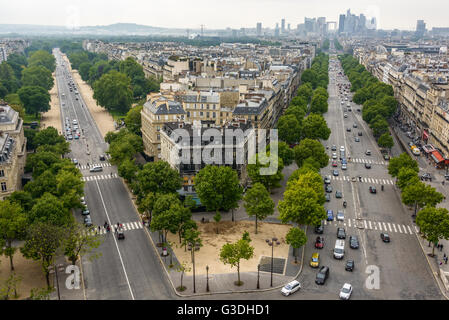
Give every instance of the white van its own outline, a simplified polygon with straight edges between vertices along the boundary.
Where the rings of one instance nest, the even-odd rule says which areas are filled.
[[[342,259],[344,256],[344,251],[345,241],[343,240],[336,240],[334,249],[333,254],[334,258],[338,259]]]

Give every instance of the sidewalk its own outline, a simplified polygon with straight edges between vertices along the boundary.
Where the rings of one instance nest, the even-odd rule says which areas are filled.
[[[434,251],[435,256],[431,257],[432,249],[432,243],[429,247],[429,242],[417,234],[417,238],[425,255],[437,283],[446,299],[449,299],[449,264],[446,264],[443,260],[444,253],[449,257],[449,241],[444,239],[438,242],[444,246],[441,252],[436,247]],[[445,181],[444,176],[445,171],[436,169],[433,165],[430,165],[426,159],[415,159],[418,161],[421,173],[428,172],[432,175],[432,182],[427,181],[425,183],[429,184],[446,197],[449,198],[449,184],[442,185],[442,181]],[[401,143],[403,148],[405,148],[408,152],[408,143],[412,139],[408,139],[396,126],[390,130],[394,133],[393,137]],[[448,201],[443,201],[439,206],[449,210],[449,205]],[[418,157],[414,156],[412,158],[422,158],[423,156]]]
[[[50,271],[51,280],[55,289],[50,295],[50,300],[86,300],[84,289],[84,283],[82,277],[83,277],[80,265],[81,265],[80,260],[78,260],[75,267],[72,267],[71,266],[71,262],[67,261],[64,256],[59,256],[55,261],[56,268]],[[72,268],[80,271],[79,276],[79,288],[75,288],[75,283],[69,280],[75,279],[74,278],[79,275],[72,271]],[[67,286],[66,281],[69,282]],[[58,293],[58,287],[59,289],[59,296]],[[74,289],[69,289],[72,287]]]

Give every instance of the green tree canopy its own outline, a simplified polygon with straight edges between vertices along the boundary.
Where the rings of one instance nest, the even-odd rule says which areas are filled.
[[[390,149],[394,146],[394,142],[392,137],[389,133],[385,133],[381,135],[378,140],[378,145],[383,148],[387,148]]]
[[[42,87],[38,86],[25,86],[18,90],[18,94],[24,106],[25,110],[27,114],[33,114],[37,116],[40,112],[47,112],[50,108],[49,101],[50,103],[50,96],[46,89]]]
[[[449,240],[449,217],[448,210],[444,208],[426,207],[417,214],[416,222],[419,227],[421,232],[427,240],[433,243],[433,247],[432,254],[434,254],[434,250],[435,244],[439,242],[439,240],[444,239]]]
[[[50,72],[54,72],[56,68],[56,60],[54,56],[46,51],[42,50],[38,50],[32,54],[31,55],[28,60],[28,65],[29,67],[40,66],[44,67],[50,71]]]
[[[269,192],[274,188],[280,187],[280,182],[283,178],[282,169],[283,171],[284,165],[282,160],[279,156],[272,155],[268,153],[261,153],[257,154],[252,158],[247,166],[248,175],[253,183],[262,183]]]
[[[390,159],[388,167],[388,172],[391,176],[396,177],[397,177],[400,169],[406,167],[413,169],[417,174],[419,171],[419,169],[417,161],[411,158],[408,154],[404,152],[397,157],[394,157]]]
[[[301,229],[297,227],[292,227],[289,231],[286,236],[286,243],[292,246],[295,250],[303,246],[307,243],[307,237],[304,231]],[[296,250],[295,251],[295,263],[297,263],[297,257]]]
[[[125,121],[126,126],[128,129],[130,131],[137,135],[141,135],[141,130],[140,132],[141,126],[141,112],[143,108],[142,104],[141,106],[136,106],[130,109],[127,114],[124,121]]]
[[[294,147],[295,158],[296,164],[297,162],[298,167],[301,167],[307,158],[312,158],[319,164],[320,168],[327,166],[329,158],[325,151],[324,147],[318,140],[310,139],[306,138],[301,141],[300,144]]]
[[[286,115],[282,115],[279,119],[277,125],[279,139],[286,142],[286,143],[291,144],[296,142],[300,140],[301,134],[301,124],[298,120],[295,115],[291,114]]]
[[[131,81],[129,77],[119,72],[112,70],[106,74],[102,75],[100,79],[95,82],[93,86],[94,92],[94,97],[98,104],[110,111],[127,112],[130,108],[132,103],[133,97],[131,86]]]
[[[142,170],[139,171],[136,178],[138,185],[139,191],[138,196],[141,200],[147,194],[151,192],[155,194],[159,193],[161,194],[170,193],[174,193],[182,187],[182,180],[178,173],[175,169],[171,168],[167,162],[163,161],[159,161],[155,162],[151,162],[144,165]]]
[[[46,68],[42,66],[34,66],[26,68],[22,71],[22,82],[24,86],[38,86],[43,87],[47,92],[53,87],[54,83],[53,77],[51,71]]]
[[[243,198],[244,202],[244,207],[249,217],[254,216],[255,218],[255,232],[257,235],[257,224],[258,220],[263,220],[268,216],[273,214],[275,205],[273,200],[271,198],[269,193],[264,186],[260,183],[256,183],[248,190]]]
[[[238,278],[237,285],[241,285],[242,283],[240,280],[240,261],[243,259],[247,260],[251,259],[254,255],[254,249],[247,240],[243,239],[239,239],[236,243],[230,243],[223,245],[220,251],[220,259],[224,264],[228,264],[232,267],[237,267]]]
[[[302,132],[304,138],[317,139],[321,139],[326,140],[329,138],[331,131],[328,127],[326,121],[322,115],[318,114],[314,114],[312,113],[304,119],[303,123]]]

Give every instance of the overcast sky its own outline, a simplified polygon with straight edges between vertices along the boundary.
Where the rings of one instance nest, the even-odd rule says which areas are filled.
[[[304,17],[315,17],[324,16],[329,21],[338,21],[339,14],[344,13],[349,7],[352,13],[357,14],[363,13],[369,17],[376,16],[378,23],[378,28],[387,29],[394,29],[415,30],[417,19],[424,19],[428,29],[434,27],[449,27],[449,0],[288,0],[123,0],[119,1],[115,0],[0,0],[0,23],[7,24],[29,24],[71,26],[76,25],[81,26],[106,25],[120,22],[125,23],[134,23],[162,27],[185,28],[198,29],[201,24],[205,24],[205,29],[255,27],[257,22],[262,22],[262,26],[273,28],[282,18],[286,18],[286,25],[291,22],[291,28],[295,29],[297,24],[304,22]]]

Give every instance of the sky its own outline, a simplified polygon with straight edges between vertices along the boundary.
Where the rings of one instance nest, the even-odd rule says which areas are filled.
[[[134,23],[159,27],[199,29],[202,23],[206,29],[223,29],[229,27],[234,29],[245,28],[255,28],[257,22],[261,22],[263,27],[274,28],[277,21],[280,25],[281,18],[286,18],[286,27],[289,22],[294,30],[298,24],[304,22],[304,17],[326,17],[326,21],[338,21],[339,14],[345,13],[350,8],[352,13],[358,15],[362,13],[369,17],[376,17],[380,29],[416,30],[416,20],[423,19],[427,25],[427,29],[434,27],[449,27],[449,20],[447,16],[449,9],[449,0],[294,0],[124,0],[0,0],[0,24],[28,24],[70,26],[83,26],[106,25],[116,23]]]

